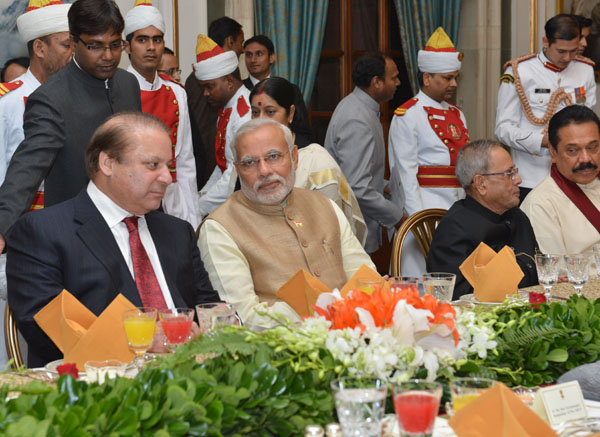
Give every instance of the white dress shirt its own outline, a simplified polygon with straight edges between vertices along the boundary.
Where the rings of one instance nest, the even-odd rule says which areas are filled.
[[[96,186],[91,180],[87,187],[87,193],[109,227],[121,252],[134,281],[135,279],[129,241],[129,233],[123,219],[133,215],[119,206]],[[160,262],[159,258],[144,216],[138,216],[138,231],[141,242],[147,253],[168,308],[175,308]]]

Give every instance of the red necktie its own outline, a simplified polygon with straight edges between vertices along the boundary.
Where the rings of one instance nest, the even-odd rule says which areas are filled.
[[[147,253],[140,239],[138,229],[138,216],[132,216],[124,218],[123,222],[125,223],[129,233],[129,240],[134,273],[136,285],[144,307],[150,307],[160,309],[166,309],[167,307],[165,300]]]

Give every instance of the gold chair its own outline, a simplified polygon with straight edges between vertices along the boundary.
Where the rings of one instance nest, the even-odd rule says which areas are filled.
[[[425,259],[429,251],[435,230],[446,212],[446,209],[426,209],[412,215],[401,225],[396,234],[393,245],[391,266],[392,276],[401,276],[401,254],[403,245],[407,235],[411,230]]]
[[[5,309],[4,320],[4,325],[5,341],[8,358],[13,360],[12,368],[16,369],[24,365],[24,363],[21,352],[16,324],[7,302]]]

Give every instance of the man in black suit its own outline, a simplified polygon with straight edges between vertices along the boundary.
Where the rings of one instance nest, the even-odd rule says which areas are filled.
[[[86,172],[91,180],[85,189],[74,198],[50,207],[24,215],[14,226],[8,238],[7,276],[8,280],[8,300],[19,329],[29,344],[28,366],[39,366],[61,357],[60,352],[33,320],[33,316],[65,288],[98,316],[120,292],[136,306],[191,307],[203,302],[219,301],[218,295],[214,292],[200,258],[194,231],[189,223],[157,211],[167,187],[172,181],[168,167],[172,157],[169,132],[162,122],[151,115],[139,112],[125,112],[112,117],[95,132],[86,150]]]
[[[4,247],[4,238],[12,225],[29,208],[40,184],[44,180],[44,205],[49,206],[71,198],[87,185],[87,179],[84,163],[84,147],[89,141],[94,131],[112,114],[126,110],[141,110],[139,83],[132,74],[117,68],[124,45],[121,34],[125,23],[114,0],[77,0],[68,11],[69,30],[74,50],[73,60],[64,68],[46,81],[28,97],[24,119],[24,138],[12,157],[0,193],[0,252]]]
[[[257,35],[244,42],[244,58],[246,66],[249,72],[249,77],[243,80],[243,84],[251,91],[258,82],[271,76],[271,67],[276,60],[276,56],[273,42],[266,35]],[[309,125],[309,120],[308,113],[301,90],[296,84],[292,83],[294,90],[294,97],[295,115],[290,127],[296,135],[295,141],[298,148],[304,147],[312,143],[312,132]]]

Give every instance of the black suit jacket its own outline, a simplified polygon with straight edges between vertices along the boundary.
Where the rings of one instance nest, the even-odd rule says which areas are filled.
[[[298,148],[301,148],[307,146],[312,143],[312,132],[310,128],[308,113],[302,93],[298,86],[290,82],[294,89],[294,98],[295,114],[294,119],[290,127],[292,131],[296,134],[296,144]],[[243,80],[243,83],[251,92],[254,87],[250,78],[249,77]]]
[[[32,367],[41,366],[48,362],[63,357],[59,350],[33,320],[33,316],[65,288],[96,315],[100,314],[120,292],[136,306],[143,306],[135,283],[111,231],[85,190],[74,198],[49,208],[26,214],[15,224],[8,238],[7,278],[8,282],[8,301],[19,329],[28,343],[28,365]],[[221,300],[213,290],[200,258],[194,231],[189,223],[157,211],[145,215],[175,307],[193,307],[199,303]]]

